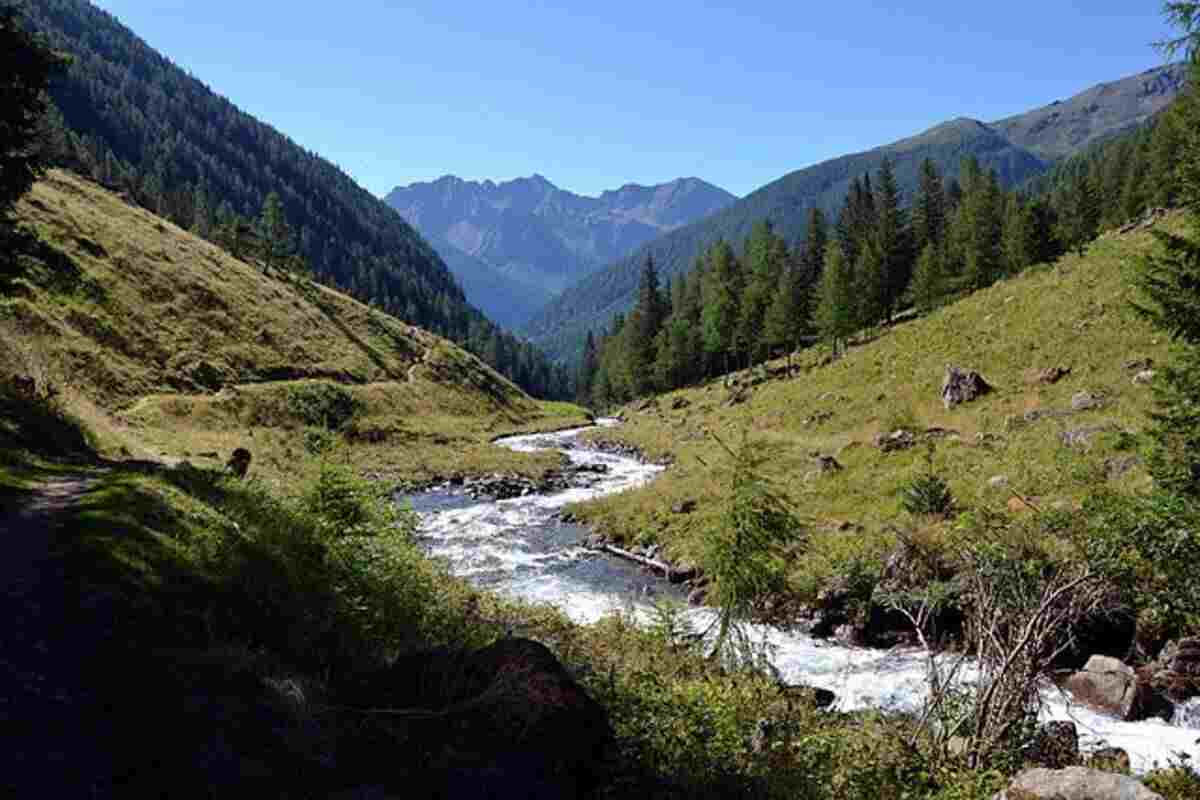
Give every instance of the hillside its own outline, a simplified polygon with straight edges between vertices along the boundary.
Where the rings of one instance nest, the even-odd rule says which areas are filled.
[[[794,560],[790,576],[794,590],[810,600],[830,580],[858,564],[870,575],[896,545],[896,528],[910,527],[898,501],[902,486],[925,469],[925,440],[936,446],[933,464],[962,506],[1012,514],[1014,492],[1045,508],[1070,507],[1100,486],[1135,492],[1147,485],[1137,439],[1153,401],[1150,387],[1132,380],[1146,365],[1166,361],[1168,343],[1134,314],[1129,277],[1137,256],[1152,246],[1151,234],[1143,231],[1103,235],[1083,257],[1066,256],[1055,264],[1037,267],[915,321],[894,326],[830,363],[826,347],[805,351],[798,375],[787,380],[783,362],[772,362],[765,370],[731,376],[729,389],[720,380],[637,403],[623,410],[628,423],[603,435],[636,446],[652,458],[672,458],[675,464],[650,488],[577,507],[575,513],[621,542],[660,543],[677,559],[696,561],[701,532],[719,515],[727,459],[713,436],[735,446],[744,432],[772,458],[764,469],[812,528],[805,558]],[[946,411],[939,394],[946,364],[979,371],[996,391],[972,403]],[[885,453],[875,438],[901,429],[913,434],[912,446]],[[1073,398],[1083,392],[1101,398],[1093,409],[1073,411]],[[1039,381],[1039,370],[1060,367],[1070,372],[1055,383]],[[843,469],[826,475],[815,457],[832,456]],[[1179,231],[1179,217],[1164,224]]]
[[[431,246],[385,203],[360,186],[336,166],[243,111],[167,59],[112,16],[84,0],[33,0],[22,5],[26,25],[73,59],[66,74],[52,84],[49,149],[56,162],[127,194],[145,207],[206,238],[217,240],[240,225],[251,231],[269,193],[278,193],[296,247],[320,282],[337,287],[400,318],[463,344],[531,391],[547,397],[562,393],[561,377],[532,349],[517,358],[522,345],[499,329],[466,301],[461,287]]]
[[[852,180],[877,169],[885,158],[892,159],[900,192],[909,197],[916,188],[920,163],[928,157],[948,179],[958,176],[962,158],[974,156],[985,170],[995,169],[1004,187],[1013,187],[1048,170],[1054,159],[1070,155],[1099,140],[1135,126],[1165,106],[1182,85],[1182,71],[1175,67],[1164,67],[1087,90],[1067,102],[991,124],[963,118],[946,122],[918,135],[867,152],[850,155],[795,171],[761,188],[721,212],[652,241],[630,255],[569,288],[525,326],[525,333],[555,357],[575,359],[588,329],[599,330],[615,313],[627,311],[632,305],[642,262],[651,255],[664,277],[688,271],[702,250],[718,238],[740,244],[757,221],[770,220],[776,232],[790,242],[801,240],[808,210],[817,206],[832,216],[839,210]]]
[[[500,183],[468,181],[452,176],[395,188],[385,200],[430,241],[465,288],[467,299],[503,325],[519,325],[566,287],[659,235],[705,217],[737,200],[733,195],[696,178],[685,178],[654,186],[626,185],[591,198],[563,190],[539,175]]]
[[[55,170],[18,205],[18,219],[43,240],[17,255],[0,309],[29,363],[18,371],[61,386],[78,412],[109,439],[110,452],[124,449],[141,456],[220,464],[236,446],[251,448],[260,475],[293,475],[324,430],[340,431],[362,469],[415,478],[478,467],[482,472],[500,468],[508,457],[486,443],[501,432],[545,425],[557,427],[583,417],[576,409],[537,402],[474,357],[443,338],[414,327],[313,282],[239,262],[220,249],[76,176]],[[524,467],[536,474],[547,465],[532,460]]]

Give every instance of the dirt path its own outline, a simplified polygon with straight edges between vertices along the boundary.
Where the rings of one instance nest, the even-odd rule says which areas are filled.
[[[80,625],[79,595],[55,556],[55,539],[70,525],[71,512],[98,483],[99,477],[81,476],[45,482],[0,511],[0,687],[0,763],[12,761],[0,769],[0,794],[14,790],[12,796],[22,796],[34,786],[42,796],[85,796],[99,784],[108,783],[101,748],[96,746],[95,705],[86,668],[112,629],[88,614],[89,624]]]

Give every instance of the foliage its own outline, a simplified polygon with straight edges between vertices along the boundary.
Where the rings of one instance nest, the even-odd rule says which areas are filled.
[[[15,201],[29,189],[43,169],[47,155],[44,151],[41,133],[42,120],[47,108],[44,93],[53,77],[64,65],[62,59],[53,52],[42,38],[31,34],[24,29],[16,7],[5,3],[0,5],[0,93],[5,99],[0,108],[0,222],[7,215]]]
[[[1200,627],[1200,577],[1194,567],[1200,560],[1200,508],[1194,499],[1182,495],[1159,491],[1146,496],[1124,497],[1110,492],[1094,494],[1085,506],[1089,532],[1087,543],[1089,561],[1103,571],[1108,581],[1121,589],[1125,600],[1139,616],[1139,627],[1172,635]]]
[[[290,386],[287,391],[287,402],[289,413],[305,425],[324,428],[331,431],[341,430],[359,411],[359,405],[348,390],[336,384],[323,382],[306,382]]]
[[[703,535],[702,566],[710,581],[708,597],[718,610],[712,649],[714,658],[733,667],[754,666],[759,658],[745,624],[751,619],[756,603],[768,592],[781,587],[785,572],[781,549],[801,537],[801,524],[761,471],[770,449],[744,435],[736,451],[725,448],[729,460],[729,485],[722,515]]]
[[[947,482],[942,477],[931,471],[926,471],[911,479],[903,489],[901,496],[901,504],[904,510],[913,515],[946,515],[954,508],[954,497]]]
[[[300,499],[302,507],[317,520],[320,528],[330,538],[353,536],[376,536],[403,525],[411,532],[413,525],[411,515],[398,511],[389,498],[380,494],[379,489],[357,475],[352,467],[324,459],[316,477],[306,489]]]

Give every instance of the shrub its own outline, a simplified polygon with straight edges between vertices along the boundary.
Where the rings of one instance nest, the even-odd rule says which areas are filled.
[[[927,473],[915,477],[903,487],[901,497],[901,504],[904,510],[914,515],[945,515],[952,511],[954,506],[954,498],[947,482],[937,474]]]
[[[912,515],[948,515],[954,508],[954,497],[947,482],[936,473],[933,461],[934,445],[929,442],[925,457],[926,468],[924,473],[913,478],[901,488],[901,507]]]
[[[359,404],[347,389],[332,383],[320,382],[311,382],[289,387],[287,391],[287,404],[289,413],[303,424],[332,431],[341,430],[343,426],[353,418],[359,409]]]

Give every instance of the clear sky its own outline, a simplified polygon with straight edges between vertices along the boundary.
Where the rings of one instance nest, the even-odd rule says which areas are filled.
[[[246,110],[341,166],[372,192],[382,195],[396,185],[451,174],[470,179],[505,179],[539,173],[563,188],[590,195],[628,182],[653,183],[684,176],[700,176],[741,196],[796,168],[902,138],[958,115],[993,120],[1072,95],[1096,83],[1139,72],[1163,61],[1149,44],[1167,34],[1158,0],[1006,0],[911,0],[905,3],[859,0],[761,2],[734,4],[664,0],[579,0],[539,3],[449,0],[342,0],[318,3],[264,0],[97,0],[155,48]]]

